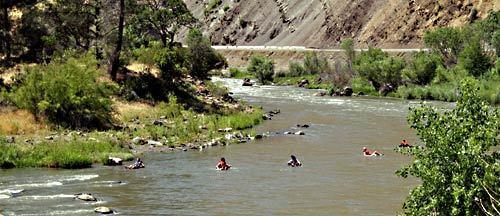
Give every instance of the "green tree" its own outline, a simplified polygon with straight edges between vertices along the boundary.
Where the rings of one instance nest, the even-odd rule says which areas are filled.
[[[405,62],[401,58],[389,57],[387,53],[384,52],[380,49],[370,47],[367,52],[363,52],[357,57],[355,62],[354,67],[360,76],[368,80],[377,91],[382,87],[386,85],[391,85],[394,89],[398,86],[401,81],[401,73],[405,66]]]
[[[421,180],[421,184],[413,189],[403,205],[404,210],[407,215],[482,215],[488,212],[492,215],[498,215],[500,181],[498,177],[500,168],[498,151],[494,150],[499,143],[500,129],[500,114],[498,108],[491,107],[485,102],[480,100],[477,94],[477,85],[473,79],[465,79],[462,83],[460,90],[460,96],[455,108],[444,112],[428,106],[424,106],[410,109],[408,120],[410,125],[416,132],[426,147],[411,149],[408,153],[414,157],[414,162],[399,170],[397,174],[406,178],[409,174]]]
[[[344,54],[346,58],[347,65],[349,70],[352,71],[353,67],[353,63],[355,59],[355,54],[354,41],[351,39],[346,39],[341,41],[341,47],[344,51]]]
[[[478,77],[487,72],[492,65],[491,60],[484,50],[481,44],[481,41],[476,37],[466,44],[464,50],[460,53],[459,60],[459,65],[468,71],[472,76]]]
[[[196,23],[196,20],[182,0],[148,0],[138,4],[138,13],[132,21],[131,27],[135,28],[135,31],[143,35],[151,35],[158,38],[162,43],[164,47],[173,47],[176,34],[182,27],[190,27]]]
[[[438,66],[442,65],[442,62],[439,56],[421,51],[423,52],[418,52],[414,54],[410,62],[407,66],[403,73],[404,77],[406,77],[411,82],[420,85],[426,85],[430,83],[434,78],[436,74],[436,70]]]
[[[425,32],[424,37],[424,41],[427,46],[437,53],[444,59],[445,65],[449,67],[456,64],[459,53],[462,51],[464,42],[463,32],[459,28],[451,27],[447,27],[443,28],[439,28],[429,31]]]
[[[221,69],[227,67],[227,63],[225,58],[219,53],[211,47],[211,44],[208,38],[204,37],[199,29],[194,28],[189,31],[185,41],[188,46],[189,52],[189,60],[191,65],[190,70],[190,74],[194,77],[204,79],[208,77],[208,72],[215,69]]]
[[[271,60],[267,58],[262,56],[255,55],[251,57],[249,66],[247,67],[247,71],[255,74],[260,83],[264,84],[268,84],[268,83],[273,81],[274,69],[274,62]]]
[[[27,70],[27,77],[17,90],[13,94],[14,101],[18,107],[28,110],[37,116],[41,115],[51,122],[67,127],[76,128],[102,128],[109,127],[112,122],[112,109],[110,97],[111,91],[105,83],[98,81],[99,75],[95,60],[90,57],[84,58],[71,58],[64,62],[54,61],[47,65],[35,66]]]
[[[186,74],[189,66],[188,57],[188,51],[184,48],[172,48],[174,49],[163,48],[158,52],[154,58],[157,66],[160,70],[161,74],[160,75],[161,77],[166,83],[168,85],[172,84],[176,80],[182,77],[182,75]]]

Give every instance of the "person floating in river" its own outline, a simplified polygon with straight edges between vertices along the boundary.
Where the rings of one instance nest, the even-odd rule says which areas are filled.
[[[128,166],[125,167],[128,169],[134,169],[145,168],[145,166],[143,162],[140,158],[137,158],[135,162],[132,164]]]
[[[231,167],[231,165],[227,164],[225,159],[223,156],[218,163],[216,167],[219,170],[229,170]]]
[[[302,165],[294,155],[291,155],[291,159],[288,162],[288,166],[294,167],[298,167]]]
[[[371,151],[366,148],[368,147],[363,147],[363,151],[362,151],[364,156],[381,156],[382,154],[377,151],[375,151],[371,152]]]
[[[399,147],[413,147],[412,144],[411,146],[407,140],[403,139],[399,145]]]

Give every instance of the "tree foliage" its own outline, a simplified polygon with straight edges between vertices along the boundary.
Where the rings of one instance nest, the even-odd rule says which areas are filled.
[[[259,82],[263,84],[268,84],[268,83],[273,81],[274,69],[274,62],[271,60],[267,58],[262,56],[255,55],[251,57],[249,66],[247,67],[247,71],[251,73],[255,74]]]
[[[211,44],[208,38],[204,37],[199,29],[194,28],[189,31],[186,40],[186,44],[188,45],[189,53],[189,60],[191,65],[190,70],[190,74],[194,77],[204,79],[208,77],[208,72],[215,69],[221,69],[227,67],[227,63],[225,57],[223,56],[210,46]]]
[[[434,79],[438,66],[442,66],[442,62],[439,56],[425,52],[418,52],[413,55],[413,57],[407,66],[403,73],[404,77],[405,77],[412,83],[420,85],[426,85],[430,83]]]
[[[355,54],[354,41],[351,39],[346,39],[341,41],[341,47],[344,51],[344,54],[346,58],[347,65],[350,71],[351,70],[353,69],[353,64],[355,60],[356,55]]]
[[[459,60],[459,65],[468,71],[470,75],[477,77],[481,76],[483,74],[488,71],[492,64],[490,57],[486,54],[480,40],[476,37],[466,44],[464,50],[460,53]]]
[[[454,109],[442,112],[434,108],[426,106],[411,109],[408,119],[411,128],[415,129],[425,147],[417,149],[412,149],[409,153],[414,156],[414,161],[409,165],[399,170],[397,174],[405,178],[409,175],[416,176],[423,183],[412,190],[403,207],[406,215],[481,215],[488,211],[492,215],[498,215],[500,182],[498,177],[500,173],[499,155],[495,148],[499,144],[500,126],[500,117],[499,108],[491,107],[478,99],[476,82],[472,79],[465,79],[460,89],[460,97]]]
[[[196,20],[182,0],[147,0],[138,4],[138,14],[133,18],[131,27],[137,29],[134,31],[141,34],[139,35],[148,35],[152,33],[152,36],[160,40],[164,47],[173,47],[175,36],[182,27],[192,27],[196,22]]]
[[[64,126],[74,128],[101,128],[110,126],[112,122],[112,115],[113,110],[109,96],[111,92],[109,86],[102,82],[98,81],[99,73],[96,67],[96,62],[90,57],[76,59],[71,58],[64,62],[53,62],[45,66],[36,66],[28,69],[26,77],[21,86],[13,93],[14,101],[18,107],[26,109],[37,116],[42,116],[54,123]]]
[[[384,52],[380,49],[370,47],[367,52],[362,52],[356,59],[354,67],[360,76],[368,80],[376,90],[379,90],[382,86],[386,85],[390,85],[394,87],[398,86],[401,80],[401,73],[404,67],[405,67],[405,63],[403,59],[388,56],[388,54]]]
[[[464,39],[461,31],[459,28],[451,27],[446,27],[444,28],[439,28],[429,31],[424,34],[424,41],[426,45],[441,56],[445,62],[446,65],[449,66],[456,64],[459,53],[463,50]]]

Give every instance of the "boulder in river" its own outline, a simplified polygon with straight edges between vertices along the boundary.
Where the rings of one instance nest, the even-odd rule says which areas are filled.
[[[295,126],[302,128],[308,128],[311,127],[307,124],[298,124]]]
[[[114,213],[112,209],[111,211],[111,209],[107,207],[102,206],[100,207],[96,207],[94,210],[94,212],[102,214],[110,214]]]
[[[304,135],[306,134],[302,131],[298,131],[293,134],[297,135]]]
[[[267,114],[263,114],[262,118],[264,119],[262,120],[272,120],[271,116]]]
[[[353,89],[351,87],[347,86],[346,86],[341,93],[342,96],[352,96],[353,92]]]
[[[108,159],[106,165],[109,166],[117,166],[122,165],[123,161],[121,158],[115,157],[108,157]]]
[[[289,131],[285,131],[284,134],[286,135],[293,134],[293,133]]]
[[[245,78],[244,77],[242,86],[253,86],[253,84],[249,78]]]
[[[313,95],[316,96],[322,97],[326,95],[326,92],[318,92]]]
[[[308,85],[309,85],[309,81],[306,79],[301,80],[298,84],[298,87],[302,87],[300,88],[305,87]]]
[[[81,193],[79,194],[75,194],[75,198],[80,200],[87,201],[97,201],[97,199],[95,197],[88,193]]]

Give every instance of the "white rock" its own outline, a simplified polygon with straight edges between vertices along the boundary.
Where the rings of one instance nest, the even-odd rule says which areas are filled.
[[[81,194],[77,194],[76,193],[75,198],[78,199],[85,201],[97,201],[97,199],[93,196],[90,194],[83,193]]]
[[[302,131],[298,131],[293,134],[297,135],[304,135],[306,134]]]
[[[110,214],[114,212],[110,209],[111,208],[100,206],[102,207],[98,207],[93,210],[97,213],[106,214]]]
[[[157,146],[163,146],[163,143],[158,141],[150,140],[147,141],[148,145]]]
[[[113,157],[108,157],[108,165],[113,166],[122,165],[123,161],[121,158]]]

